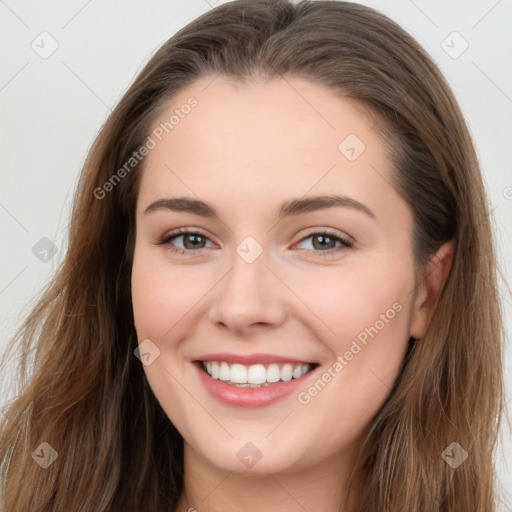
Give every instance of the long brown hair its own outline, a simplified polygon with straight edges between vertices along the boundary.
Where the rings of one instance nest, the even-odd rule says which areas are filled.
[[[503,407],[502,344],[503,336],[491,229],[487,202],[475,150],[457,102],[436,65],[414,39],[391,20],[374,10],[354,3],[332,1],[240,0],[224,4],[202,15],[169,39],[151,58],[102,127],[85,162],[73,204],[67,253],[61,267],[12,341],[10,351],[20,354],[18,393],[5,412],[0,439],[1,501],[3,511],[119,511],[134,510],[169,511],[175,507],[183,488],[183,441],[150,389],[139,359],[133,355],[137,344],[131,304],[130,276],[134,241],[134,210],[143,161],[135,166],[106,194],[97,193],[146,141],[153,122],[174,94],[201,77],[222,74],[239,80],[297,76],[324,86],[341,96],[364,103],[375,116],[377,128],[388,146],[396,169],[396,188],[413,211],[415,261],[421,270],[442,244],[451,239],[456,244],[452,267],[425,337],[414,345],[391,394],[371,424],[360,453],[360,463],[365,473],[365,491],[358,503],[358,512],[439,511],[495,512],[495,475],[492,457]],[[455,441],[468,453],[468,458],[454,470],[442,454]],[[38,450],[50,451],[47,442],[59,456],[46,469],[35,463]]]

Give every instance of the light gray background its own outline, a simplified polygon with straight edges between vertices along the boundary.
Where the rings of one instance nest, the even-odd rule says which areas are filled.
[[[0,177],[0,231],[2,243],[0,266],[0,352],[4,349],[15,327],[29,308],[36,294],[49,279],[65,253],[65,239],[70,203],[83,160],[100,126],[148,58],[168,38],[191,20],[224,1],[204,0],[123,0],[71,0],[66,2],[26,0],[0,0],[0,142],[1,146]],[[511,163],[512,127],[512,30],[512,1],[417,0],[371,1],[359,2],[374,7],[392,18],[412,34],[434,58],[454,89],[475,141],[490,200],[503,276],[501,291],[507,329],[510,333],[512,298],[505,282],[511,282],[511,266],[506,257],[511,255],[512,183]],[[497,464],[503,489],[503,510],[512,510],[512,447],[510,431],[505,423],[497,456]],[[506,358],[508,412],[512,412],[512,381],[510,339],[508,335]],[[10,391],[3,388],[0,402],[4,403]],[[49,243],[50,239],[58,252],[52,257]],[[52,43],[59,46],[49,57]]]

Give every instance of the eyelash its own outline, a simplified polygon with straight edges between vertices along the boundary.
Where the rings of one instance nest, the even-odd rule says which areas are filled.
[[[169,243],[174,239],[184,235],[198,235],[208,240],[206,236],[199,232],[184,228],[180,230],[163,236],[155,244],[159,246],[167,245],[166,249],[174,253],[189,256],[194,256],[190,253],[197,253],[207,248],[204,247],[197,249],[186,249],[176,248]],[[317,256],[322,253],[325,257],[336,256],[336,253],[341,250],[353,248],[353,243],[327,230],[310,233],[310,234],[298,241],[300,243],[316,235],[326,235],[330,238],[334,239],[336,242],[340,242],[341,246],[323,251],[323,250],[306,249],[305,254]]]

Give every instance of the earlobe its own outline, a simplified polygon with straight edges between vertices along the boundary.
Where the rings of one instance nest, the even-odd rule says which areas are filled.
[[[428,327],[433,312],[448,278],[453,263],[454,247],[454,241],[449,241],[442,245],[428,263],[425,270],[422,283],[418,286],[413,307],[412,318],[410,330],[410,336],[420,340],[423,337]]]

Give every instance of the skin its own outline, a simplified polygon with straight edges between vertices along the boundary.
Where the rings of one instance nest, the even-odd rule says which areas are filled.
[[[146,157],[136,209],[136,239],[132,278],[133,309],[139,343],[148,338],[160,349],[160,355],[144,370],[157,399],[183,437],[185,445],[185,490],[177,510],[224,511],[238,510],[257,511],[340,510],[341,494],[353,467],[363,434],[387,398],[400,370],[410,335],[420,339],[428,326],[429,313],[445,281],[451,262],[451,244],[444,245],[425,272],[421,283],[415,283],[411,236],[413,219],[408,205],[388,183],[393,171],[385,146],[366,111],[353,101],[337,97],[327,89],[304,80],[293,79],[237,84],[222,76],[202,78],[175,96],[157,123],[163,122],[192,95],[199,103]],[[372,326],[397,302],[402,308],[308,404],[300,404],[296,392],[269,406],[252,409],[233,407],[220,403],[207,392],[190,361],[211,352],[267,353],[319,362],[320,374],[329,369],[366,327]],[[374,218],[354,208],[333,207],[279,220],[276,212],[283,201],[325,193],[351,197],[373,211]],[[158,199],[181,196],[201,199],[214,207],[219,217],[205,218],[189,213],[161,209],[144,214],[146,207]],[[367,148],[351,163],[337,148],[348,134],[356,134]],[[184,226],[208,238],[195,249],[191,237],[178,237],[164,245],[155,245],[160,237]],[[253,263],[247,263],[235,250],[247,236],[252,236],[264,251]],[[249,441],[261,452],[261,459],[251,468],[245,467],[236,454]],[[355,243],[350,249],[332,241],[323,249],[317,235],[326,229]],[[347,510],[351,511],[364,485],[362,475],[356,472]],[[190,251],[185,255],[170,252],[170,246]],[[315,381],[306,379],[301,391],[307,391]]]

